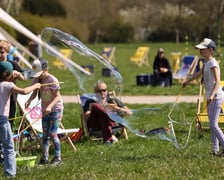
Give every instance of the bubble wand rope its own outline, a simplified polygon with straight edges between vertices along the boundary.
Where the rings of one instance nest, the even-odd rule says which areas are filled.
[[[47,86],[55,84],[63,84],[65,82],[55,82],[51,83],[41,84],[41,86]]]
[[[176,137],[174,128],[173,123],[178,123],[178,122],[173,120],[171,117],[171,113],[173,112],[174,108],[176,105],[182,93],[183,89],[182,87],[171,109],[170,110],[169,114],[168,115],[169,120],[168,123],[174,137],[176,147],[179,149],[184,149],[187,145],[189,141],[191,129],[192,127],[192,123],[183,123],[185,124],[189,124],[190,127],[189,128],[188,134],[184,146],[180,147],[177,141],[177,138]]]
[[[197,120],[196,118],[197,122],[195,123],[197,123],[196,128],[197,126],[197,130],[201,130],[202,128],[202,127],[199,116],[201,107],[201,102],[202,90],[202,86],[204,85],[200,84],[199,96],[197,102],[198,106],[197,113]]]

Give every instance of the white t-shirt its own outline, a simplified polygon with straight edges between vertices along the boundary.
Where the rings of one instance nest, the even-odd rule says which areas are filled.
[[[210,60],[205,63],[204,66],[203,78],[204,82],[206,97],[207,100],[211,94],[212,91],[215,83],[215,78],[213,74],[211,69],[214,67],[217,67],[218,72],[218,76],[220,76],[220,68],[218,63],[214,58]],[[221,86],[217,89],[216,94],[214,98],[216,99],[219,99],[224,97],[224,92],[222,90]]]
[[[0,82],[0,92],[1,96],[0,105],[0,115],[7,116],[8,118],[9,114],[10,102],[11,89],[16,85],[12,82],[2,81],[4,82]]]

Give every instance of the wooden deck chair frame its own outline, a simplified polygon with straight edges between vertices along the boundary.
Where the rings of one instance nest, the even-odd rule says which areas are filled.
[[[172,60],[172,66],[173,74],[176,74],[177,72],[180,68],[180,61],[182,53],[180,52],[171,52],[171,55],[170,53]]]
[[[187,67],[187,71],[184,70],[185,72],[185,74],[180,73],[183,72],[183,69],[185,65],[182,61],[182,65],[179,71],[175,74],[173,74],[173,79],[176,79],[180,81],[178,82],[181,82],[187,78],[188,77],[194,74],[196,69],[197,63],[198,65],[198,60],[199,60],[198,56],[194,56],[194,58],[192,62],[188,68]]]
[[[143,47],[138,47],[135,53],[130,59],[130,60],[139,66],[142,66],[144,63],[147,67],[149,65],[148,60],[148,56],[150,49],[150,47],[146,47],[142,46]]]
[[[83,108],[84,104],[81,100],[81,96],[79,95],[77,95],[78,105],[79,103],[80,109],[80,115],[82,127],[83,128],[86,135],[89,139],[94,140],[102,140],[102,131],[98,129],[95,129],[91,131],[93,132],[89,132],[87,126],[87,122],[85,120],[84,116],[84,112]],[[127,131],[125,127],[120,125],[116,126],[115,125],[112,129],[114,135],[116,135],[118,133],[124,136],[125,139],[128,139]],[[112,91],[108,94],[112,94],[114,97],[115,95],[114,91]],[[95,96],[94,94],[89,95],[92,96],[90,95]]]
[[[68,49],[60,49],[60,53],[64,55],[66,58],[71,59],[73,51],[74,50]],[[64,69],[65,71],[66,67],[62,61],[58,58],[53,62],[53,65],[60,69]]]
[[[20,137],[20,143],[19,148],[20,146],[20,151],[28,149],[29,149],[34,146],[32,145],[35,144],[38,148],[41,144],[41,138],[38,134],[38,133],[42,133],[42,129],[41,112],[41,104],[40,99],[39,101],[37,97],[31,102],[30,107],[30,108],[27,112],[25,109],[25,103],[28,99],[30,97],[31,93],[30,94],[24,95],[18,95],[17,98],[17,102],[20,109],[23,113],[23,116],[18,129],[18,133]],[[77,151],[77,150],[70,137],[71,134],[78,133],[80,130],[80,128],[65,129],[62,123],[61,122],[60,127],[58,130],[58,135],[61,135],[60,141],[67,140],[71,145],[73,149],[73,150]],[[25,147],[24,148],[23,137],[23,132],[28,129],[31,129],[32,134],[35,136],[35,140],[37,140]]]
[[[204,87],[201,85],[200,84],[199,97],[197,103],[197,130],[207,129],[209,128],[208,123],[209,123],[207,111],[206,104],[206,100],[204,91]],[[222,112],[220,114],[218,122],[223,124],[224,122],[224,103],[222,106]],[[220,81],[220,86],[224,88],[224,81]],[[203,102],[202,100],[203,98]]]
[[[116,47],[114,46],[112,47],[104,47],[102,52],[101,55],[103,57],[108,60],[108,63],[109,61],[112,65],[116,65],[115,59],[115,55]]]

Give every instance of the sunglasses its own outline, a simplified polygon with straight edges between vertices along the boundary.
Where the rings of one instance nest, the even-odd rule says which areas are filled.
[[[95,91],[98,93],[105,92],[108,90],[106,89],[100,89]]]

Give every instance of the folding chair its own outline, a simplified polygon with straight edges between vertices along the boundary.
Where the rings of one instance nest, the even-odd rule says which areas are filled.
[[[206,100],[204,92],[204,88],[200,84],[199,96],[197,104],[198,111],[197,112],[197,128],[198,130],[205,129],[207,128],[208,130],[208,123],[209,121],[207,111],[207,107]],[[224,105],[223,103],[219,118],[218,122],[220,123],[224,123]],[[223,90],[224,90],[224,81],[220,81],[220,84]],[[200,100],[203,98],[203,101]]]
[[[135,53],[130,59],[130,60],[140,66],[142,66],[144,64],[148,66],[149,65],[148,62],[148,55],[150,48],[148,47],[138,47]]]
[[[73,51],[70,49],[60,49],[60,53],[64,55],[66,58],[71,59]],[[53,65],[59,68],[60,69],[64,69],[65,71],[66,67],[62,61],[58,58],[53,62]]]
[[[171,52],[172,64],[172,69],[174,75],[180,68],[180,58],[182,54],[181,52]]]
[[[196,67],[197,67],[199,58],[196,56],[184,56],[182,60],[182,64],[180,70],[176,73],[173,74],[173,79],[176,79],[180,81],[181,82],[185,79],[191,75],[193,75],[195,73]]]
[[[82,126],[85,132],[86,136],[92,140],[102,140],[102,131],[98,128],[90,129],[92,130],[88,131],[87,124],[87,123],[84,117],[84,112],[83,108],[87,100],[91,99],[96,100],[96,98],[95,94],[87,94],[89,95],[84,94],[82,95],[77,95],[78,104],[80,105],[80,114]],[[124,126],[118,124],[112,127],[112,131],[113,135],[115,135],[119,134],[123,135],[125,139],[128,139],[128,137],[126,129]],[[114,96],[114,92],[110,92],[113,94]]]
[[[115,55],[116,47],[114,46],[112,47],[104,47],[102,52],[101,55],[103,57],[107,59],[112,65],[116,65],[115,60]]]
[[[37,96],[31,103],[28,109],[26,111],[25,108],[25,103],[29,98],[31,94],[32,93],[25,95],[18,95],[17,98],[17,102],[19,106],[20,110],[22,110],[23,114],[23,117],[20,123],[18,130],[18,132],[20,140],[20,151],[31,147],[33,146],[33,143],[38,146],[42,145],[41,144],[42,123],[41,118],[41,101],[39,101]],[[76,151],[76,148],[70,138],[70,135],[75,133],[79,133],[80,129],[81,128],[65,129],[64,127],[62,123],[61,123],[60,127],[57,132],[60,137],[61,137],[60,140],[68,140],[74,150]],[[30,130],[34,140],[38,140],[37,141],[33,141],[27,148],[23,147],[24,143],[23,142],[24,136],[24,132],[28,130]]]

